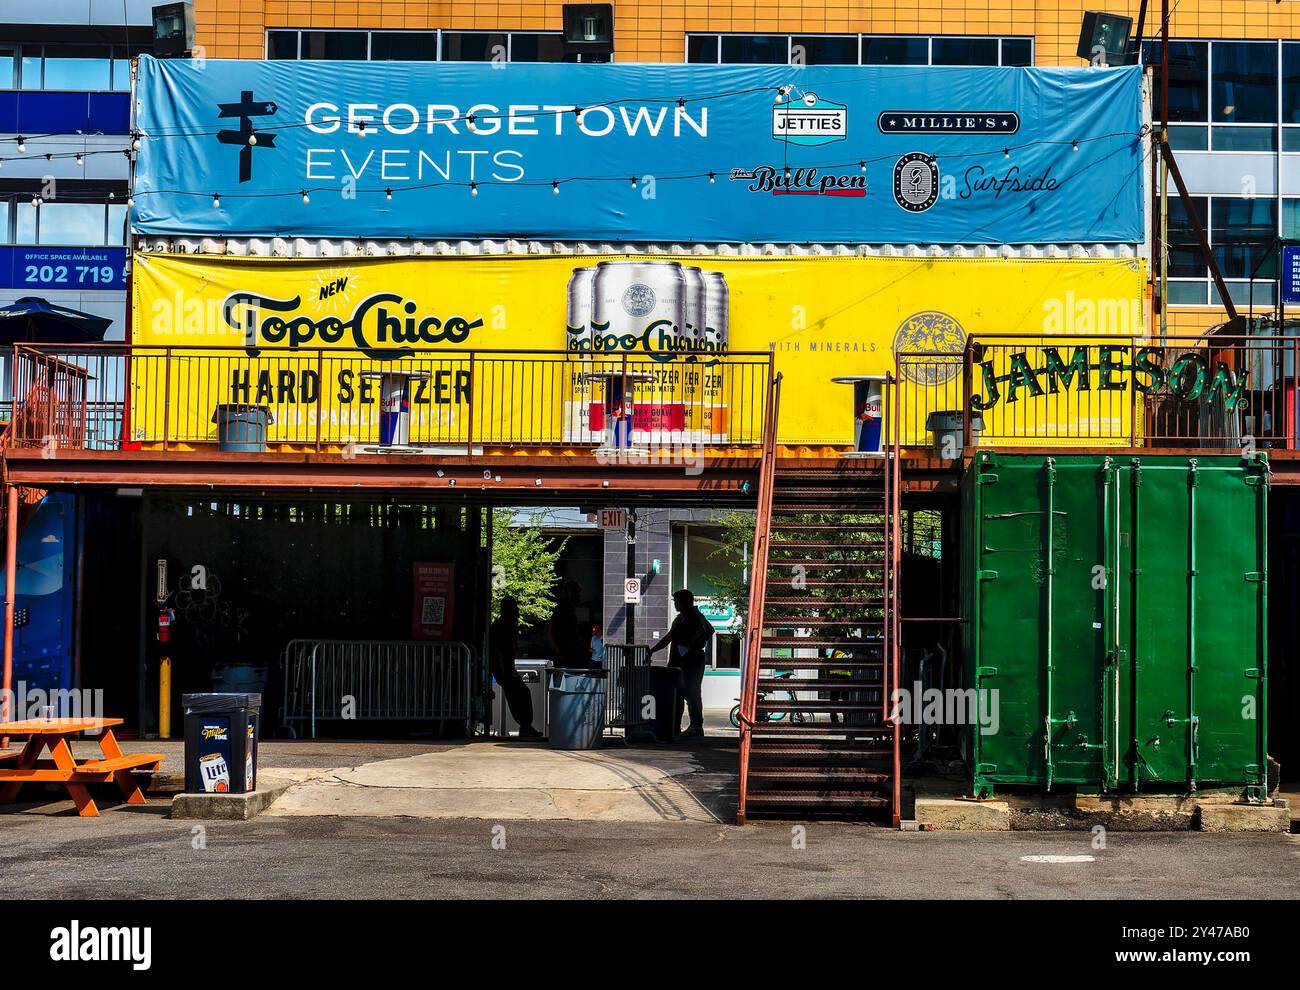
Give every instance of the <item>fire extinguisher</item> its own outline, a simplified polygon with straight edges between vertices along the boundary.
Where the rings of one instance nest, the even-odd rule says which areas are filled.
[[[157,636],[159,643],[170,643],[171,627],[174,618],[174,611],[170,609],[163,609],[159,611],[158,620],[158,627]]]

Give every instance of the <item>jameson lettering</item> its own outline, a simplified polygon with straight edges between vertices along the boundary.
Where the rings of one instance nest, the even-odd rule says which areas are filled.
[[[300,308],[301,297],[278,299],[247,293],[231,293],[222,304],[223,322],[244,334],[245,346],[254,351],[260,343],[286,346],[291,349],[317,344],[330,345],[349,337],[352,345],[376,359],[401,357],[409,354],[411,345],[463,344],[473,331],[485,325],[482,317],[467,319],[458,315],[443,317],[433,315],[417,316],[418,304],[394,293],[377,293],[361,301],[347,320],[331,314],[317,320],[303,314],[288,320],[279,314],[295,312]],[[395,304],[397,312],[389,310]]]
[[[1007,372],[998,374],[993,360],[980,362],[983,395],[972,396],[972,406],[978,410],[988,410],[1003,401],[1010,403],[1018,401],[1022,389],[1031,398],[1057,394],[1060,390],[1097,391],[1125,391],[1131,383],[1135,391],[1145,394],[1167,393],[1181,399],[1209,404],[1217,400],[1228,410],[1235,408],[1243,396],[1249,376],[1244,372],[1238,377],[1224,362],[1216,362],[1212,374],[1208,360],[1199,353],[1183,353],[1166,366],[1166,348],[1155,346],[1132,349],[1122,346],[1075,347],[1069,361],[1064,359],[1056,347],[1042,348],[1042,367],[1033,368],[1027,351],[1015,352],[1009,356]],[[1090,360],[1089,351],[1096,352],[1096,360]]]

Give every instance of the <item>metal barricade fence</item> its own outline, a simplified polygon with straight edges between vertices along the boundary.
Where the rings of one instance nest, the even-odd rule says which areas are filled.
[[[651,724],[654,720],[644,716],[644,699],[651,694],[650,656],[648,644],[606,644],[604,653],[607,678],[606,729],[622,728],[627,729]]]
[[[284,722],[297,737],[296,724],[309,723],[310,738],[316,738],[318,721],[369,720],[401,720],[438,721],[459,724],[467,736],[472,716],[471,696],[472,649],[463,642],[441,642],[296,639],[287,644],[281,657],[284,667]]]

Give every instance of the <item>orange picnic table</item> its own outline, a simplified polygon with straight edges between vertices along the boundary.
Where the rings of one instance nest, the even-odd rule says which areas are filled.
[[[0,724],[0,736],[26,736],[27,741],[22,750],[13,755],[0,754],[0,804],[12,803],[23,783],[54,782],[65,785],[81,816],[96,817],[100,814],[85,785],[112,781],[117,785],[128,804],[145,804],[145,799],[131,771],[137,768],[157,769],[164,757],[160,754],[125,754],[115,738],[113,727],[124,723],[121,718],[38,718]],[[68,740],[80,733],[99,731],[98,743],[103,757],[77,763],[71,752]],[[50,759],[42,759],[41,755],[48,748]]]

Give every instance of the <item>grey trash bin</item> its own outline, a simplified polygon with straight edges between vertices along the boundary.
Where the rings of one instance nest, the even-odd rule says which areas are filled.
[[[604,671],[580,670],[557,668],[550,671],[549,690],[549,744],[551,748],[571,750],[593,749],[601,745],[605,719],[606,697],[606,676]]]

